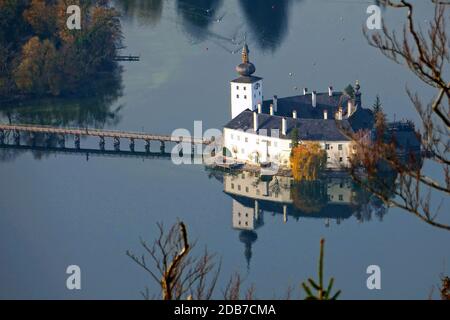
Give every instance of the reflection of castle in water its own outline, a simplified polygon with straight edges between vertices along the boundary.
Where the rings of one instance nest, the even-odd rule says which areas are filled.
[[[378,198],[358,187],[348,175],[333,174],[319,181],[306,181],[295,184],[291,177],[275,176],[271,179],[261,179],[256,173],[248,172],[242,172],[235,174],[222,174],[219,179],[223,180],[224,192],[232,198],[232,224],[234,229],[240,230],[239,239],[245,246],[245,256],[249,265],[252,254],[252,245],[257,239],[256,230],[264,225],[264,215],[279,215],[286,224],[289,220],[316,219],[323,219],[326,227],[339,223],[354,216],[359,222],[370,221],[375,214],[381,221],[387,210]]]

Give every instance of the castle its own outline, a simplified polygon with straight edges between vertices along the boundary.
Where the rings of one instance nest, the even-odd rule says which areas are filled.
[[[299,143],[307,141],[319,143],[327,153],[327,169],[336,169],[350,166],[350,157],[353,151],[351,141],[345,132],[356,132],[363,129],[372,129],[374,122],[374,117],[372,111],[362,107],[360,86],[357,80],[353,93],[337,92],[330,86],[326,92],[309,91],[305,88],[302,95],[280,98],[275,95],[269,100],[264,100],[263,91],[263,79],[253,75],[256,70],[255,65],[249,61],[249,50],[246,43],[242,50],[242,63],[235,67],[239,77],[231,81],[231,120],[224,126],[223,135],[223,143],[227,156],[237,161],[255,164],[270,162],[285,166],[289,166],[292,143],[292,131],[297,127],[297,135]]]

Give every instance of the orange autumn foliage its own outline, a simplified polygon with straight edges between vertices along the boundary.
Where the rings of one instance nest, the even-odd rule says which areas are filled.
[[[290,161],[291,163],[291,168],[294,180],[296,181],[307,180],[309,181],[318,179],[320,172],[326,168],[327,155],[325,150],[317,143],[311,142],[306,142],[300,144],[292,149]]]

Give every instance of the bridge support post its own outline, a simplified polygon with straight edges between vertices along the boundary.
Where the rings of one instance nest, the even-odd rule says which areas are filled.
[[[47,146],[47,147],[51,145],[51,137],[52,139],[51,135],[46,133],[44,136],[45,145]]]
[[[100,138],[99,145],[100,150],[103,151],[105,150],[105,139],[102,135]]]
[[[150,140],[146,140],[145,143],[145,151],[148,153],[150,153]]]
[[[130,138],[130,140],[129,147],[131,152],[134,152],[135,148],[135,142],[134,138]]]
[[[3,145],[4,143],[5,138],[5,134],[3,130],[0,130],[0,145]]]
[[[14,142],[16,145],[20,145],[20,132],[16,130],[15,130],[13,134]]]
[[[114,147],[115,151],[120,151],[120,139],[116,137],[114,139]]]
[[[79,135],[75,135],[74,137],[74,141],[75,147],[76,149],[80,149],[80,137]]]
[[[65,146],[65,137],[64,135],[60,135],[58,138],[58,145],[62,148],[66,147]]]
[[[160,146],[160,151],[161,153],[165,153],[165,142],[164,141],[160,141],[161,145]]]

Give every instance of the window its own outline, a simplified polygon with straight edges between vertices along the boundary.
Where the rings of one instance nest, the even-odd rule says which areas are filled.
[[[342,150],[342,144],[338,144],[338,150]]]
[[[256,98],[256,94],[254,94],[254,98]]]
[[[339,157],[339,162],[342,162],[343,160],[343,158],[341,157]]]
[[[238,191],[241,191],[241,185],[238,185]]]
[[[234,184],[232,183],[231,185],[231,189],[234,189]]]
[[[244,95],[244,99],[247,99],[247,95]]]
[[[237,135],[237,140],[240,141],[240,137],[241,136]]]
[[[246,213],[245,216],[248,217],[248,213]]]
[[[242,216],[241,215],[240,211],[239,213],[238,211],[238,217]]]
[[[239,90],[239,86],[236,86],[236,89]]]
[[[261,96],[261,92],[259,92],[259,96]]]
[[[236,98],[239,99],[239,95],[237,93]]]
[[[247,193],[249,192],[249,188],[247,186],[246,189],[245,189]]]
[[[328,150],[330,149],[330,145],[329,144],[325,144],[325,149]]]
[[[234,138],[233,133],[232,135],[231,133],[230,137],[233,141]]]
[[[243,90],[246,90],[246,87],[244,85]]]
[[[245,137],[245,142],[248,142],[248,137]]]
[[[343,195],[339,195],[339,201],[343,201]]]

